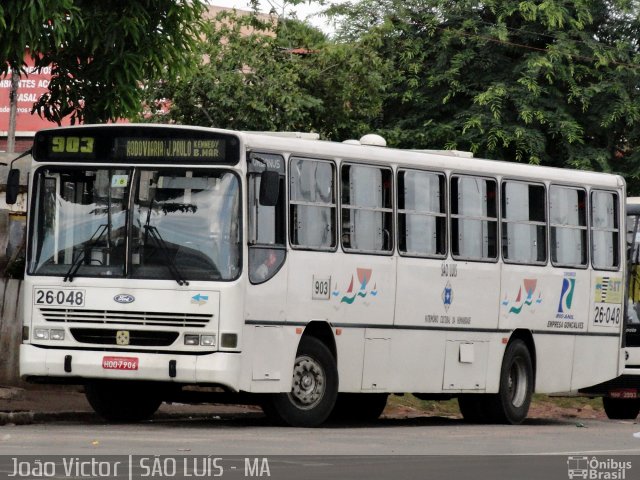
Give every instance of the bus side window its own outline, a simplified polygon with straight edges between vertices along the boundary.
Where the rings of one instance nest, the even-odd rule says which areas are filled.
[[[413,170],[399,170],[398,175],[398,189],[397,193],[398,215],[398,250],[402,253],[410,256],[443,257],[446,253],[446,216],[445,175],[436,173]]]
[[[550,197],[549,202],[550,217],[551,259],[554,266],[577,267],[585,267],[587,263],[587,235],[586,212],[586,192],[582,189],[552,185],[549,190]]]
[[[390,253],[393,247],[392,218],[392,169],[360,165],[342,165],[342,210],[343,246],[346,251],[358,251],[374,253]]]
[[[612,192],[596,191],[591,191],[591,198],[592,262],[594,269],[602,269],[609,270],[618,268],[620,264],[619,239],[619,219],[618,198],[616,194]]]
[[[286,256],[286,245],[285,184],[284,176],[280,177],[279,197],[276,206],[260,205],[259,198],[261,177],[259,172],[252,172],[248,177],[249,233],[248,237],[249,245],[249,278],[252,283],[257,284],[265,282],[274,276],[280,269],[284,263]],[[270,154],[259,154],[262,163],[266,159],[280,164],[284,161],[281,156]]]
[[[495,180],[468,176],[453,176],[451,180],[451,236],[452,254],[454,258],[460,259],[492,261],[497,259],[497,185]]]
[[[545,264],[547,256],[546,243],[546,220],[545,189],[544,185],[513,181],[505,181],[502,185],[502,234],[503,238],[502,247],[504,260],[510,263],[529,264]]]
[[[290,234],[292,246],[309,249],[324,250],[333,250],[336,246],[336,204],[335,181],[335,167],[331,162],[298,158],[291,158],[289,171],[290,185]]]

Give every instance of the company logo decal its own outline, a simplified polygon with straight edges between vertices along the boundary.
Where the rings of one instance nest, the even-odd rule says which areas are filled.
[[[135,297],[133,295],[125,294],[119,294],[115,296],[114,295],[113,300],[116,302],[122,304],[127,304],[131,303],[135,301]]]
[[[372,275],[372,269],[362,268],[357,268],[356,271],[360,289],[354,290],[354,277],[352,274],[349,286],[343,295],[336,285],[336,289],[332,291],[332,296],[337,297],[342,296],[340,303],[353,304],[358,297],[365,298],[369,295],[373,297],[376,297],[378,293],[377,288],[377,284],[374,283],[373,289],[368,290]]]
[[[453,301],[453,290],[449,281],[448,280],[445,286],[441,296],[442,298],[445,311],[449,311],[448,310],[451,305]]]
[[[199,294],[197,294],[191,298],[191,304],[203,305],[207,303],[209,299],[209,296],[198,293]]]
[[[541,292],[537,291],[537,299],[536,295],[537,279],[524,279],[522,284],[519,288],[515,301],[511,302],[508,299],[506,295],[502,303],[503,307],[507,307],[511,304],[508,313],[520,314],[524,308],[534,306],[542,303]]]
[[[556,318],[573,319],[573,316],[570,312],[572,305],[575,288],[575,273],[567,273],[563,279],[559,303]]]
[[[622,281],[623,280],[609,277],[596,277],[595,296],[594,303],[622,303]]]

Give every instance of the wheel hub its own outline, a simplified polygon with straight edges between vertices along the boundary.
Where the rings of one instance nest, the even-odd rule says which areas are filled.
[[[301,356],[296,359],[294,367],[292,392],[290,394],[291,401],[300,409],[310,409],[317,405],[324,395],[326,386],[324,370],[320,364],[309,356]]]

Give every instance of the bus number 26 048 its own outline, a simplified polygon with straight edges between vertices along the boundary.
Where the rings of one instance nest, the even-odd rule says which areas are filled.
[[[34,294],[34,303],[37,305],[56,305],[63,306],[61,305],[80,307],[84,306],[85,300],[85,290],[73,290],[35,289]]]

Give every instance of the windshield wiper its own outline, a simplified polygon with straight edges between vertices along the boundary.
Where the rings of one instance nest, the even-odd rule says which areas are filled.
[[[69,269],[63,278],[63,282],[67,281],[72,282],[75,275],[79,269],[81,264],[81,260],[86,259],[86,250],[95,246],[102,237],[108,228],[108,224],[103,224],[99,226],[91,237],[82,247],[76,258],[73,261]]]
[[[144,225],[145,235],[145,240],[149,236],[154,240],[157,245],[157,248],[165,260],[168,268],[178,285],[183,286],[188,286],[189,282],[184,278],[174,261],[156,226]]]

